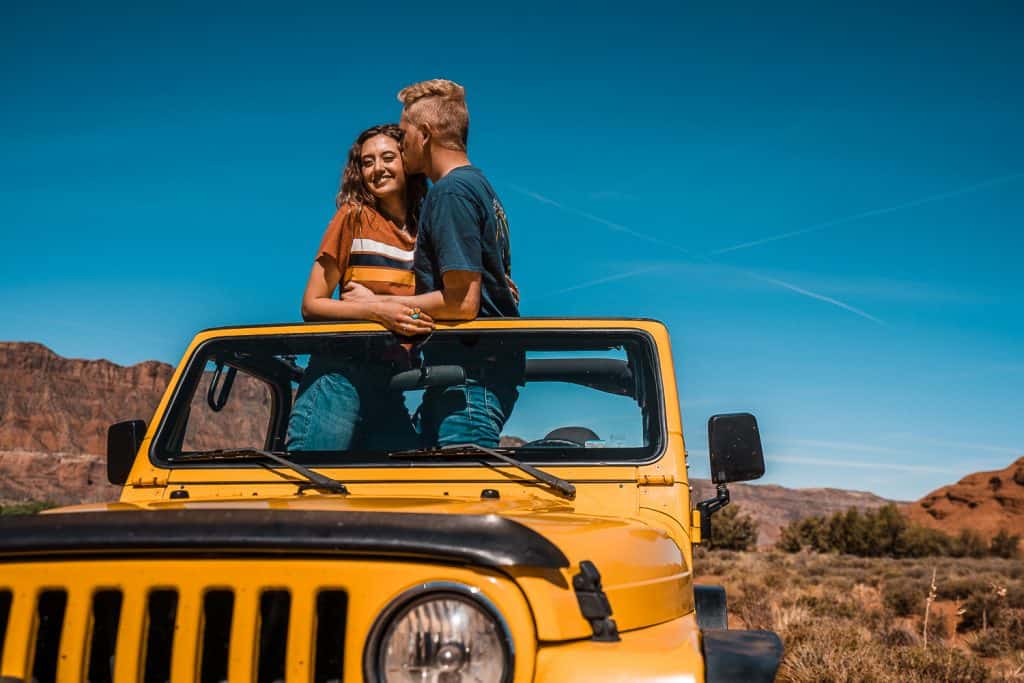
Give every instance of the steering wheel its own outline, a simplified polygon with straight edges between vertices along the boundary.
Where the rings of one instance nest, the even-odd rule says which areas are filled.
[[[566,439],[552,438],[542,438],[522,444],[519,448],[583,448],[584,444]]]

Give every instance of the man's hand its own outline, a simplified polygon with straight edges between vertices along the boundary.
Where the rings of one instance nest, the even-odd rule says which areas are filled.
[[[374,320],[396,333],[407,336],[426,334],[430,333],[434,328],[434,323],[432,318],[418,308],[394,301],[377,301],[372,304]]]
[[[506,276],[507,283],[510,289],[515,303],[518,308],[520,301],[520,291],[518,287],[515,283],[510,276]]]
[[[351,280],[344,285],[341,299],[351,301],[372,301],[378,297],[368,288],[357,282]]]

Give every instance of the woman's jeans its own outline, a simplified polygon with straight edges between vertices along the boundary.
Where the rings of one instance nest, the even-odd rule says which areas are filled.
[[[424,446],[436,446],[440,447],[470,443],[493,448],[498,446],[502,428],[510,415],[519,394],[514,383],[492,382],[485,384],[469,379],[467,384],[448,387],[436,387],[425,390],[421,412],[421,437]]]
[[[313,356],[299,386],[288,426],[287,447],[289,451],[403,450],[417,447],[418,441],[402,393],[390,390],[388,384],[392,375],[401,368],[388,361],[357,361]]]

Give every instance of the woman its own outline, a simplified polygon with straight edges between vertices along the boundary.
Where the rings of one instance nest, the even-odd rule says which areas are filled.
[[[334,292],[353,282],[378,294],[413,295],[415,290],[412,268],[419,205],[427,190],[424,176],[405,176],[400,149],[401,130],[394,124],[371,127],[359,135],[350,150],[336,201],[337,210],[324,235],[303,295],[301,313],[306,321],[352,319],[376,321],[400,335],[426,334],[433,330],[433,321],[420,310],[392,301],[359,301],[333,298]],[[348,450],[358,438],[362,447],[391,449],[415,446],[416,437],[402,395],[387,390],[387,382],[393,373],[404,368],[408,361],[401,346],[393,346],[374,361],[313,355],[298,390],[288,429],[288,450],[295,451]]]

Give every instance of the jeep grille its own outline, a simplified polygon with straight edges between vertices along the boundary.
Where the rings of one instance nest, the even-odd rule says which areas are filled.
[[[187,587],[157,583],[107,586],[100,583],[54,586],[43,579],[37,586],[0,586],[0,675],[43,683],[65,681],[219,682],[224,680],[272,683],[287,679],[319,682],[342,681],[347,609],[346,591],[331,587],[295,588],[273,582],[272,577],[247,577],[226,587],[221,581],[204,584],[191,577]],[[112,569],[115,565],[105,564],[100,568]]]

